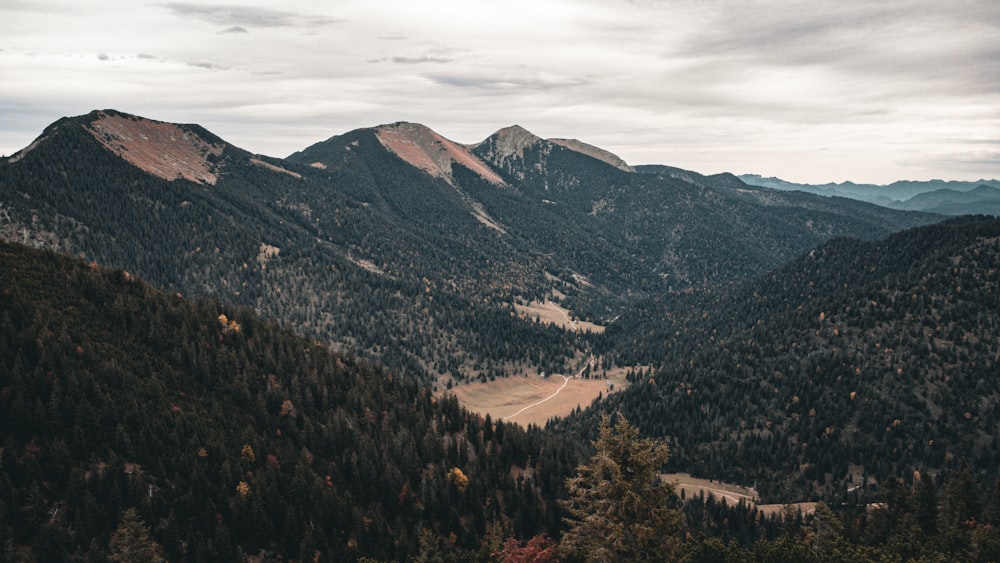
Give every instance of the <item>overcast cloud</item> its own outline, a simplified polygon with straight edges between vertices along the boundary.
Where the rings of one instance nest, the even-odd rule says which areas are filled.
[[[801,1],[591,0],[439,0],[432,3],[364,0],[215,3],[106,1],[86,6],[71,0],[0,1],[0,154],[13,154],[58,118],[110,107],[160,120],[201,124],[232,143],[254,152],[281,157],[347,130],[403,120],[423,123],[456,142],[476,143],[502,127],[516,123],[543,137],[574,137],[614,152],[632,164],[663,163],[704,172],[753,172],[813,183],[848,180],[884,183],[899,179],[972,179],[1000,177],[1000,6],[996,0]]]

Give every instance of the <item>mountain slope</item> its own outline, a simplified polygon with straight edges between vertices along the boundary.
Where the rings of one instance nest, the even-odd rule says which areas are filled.
[[[198,143],[222,148],[209,164],[216,184],[176,178],[169,180],[137,167],[91,134],[110,112],[98,112],[64,120],[47,129],[30,150],[0,164],[0,199],[4,210],[0,233],[6,239],[44,246],[139,273],[159,286],[188,295],[217,297],[293,323],[305,334],[364,352],[414,376],[447,373],[456,378],[502,374],[529,356],[546,357],[543,370],[563,369],[563,358],[574,356],[574,336],[519,320],[501,303],[482,303],[496,293],[508,293],[531,265],[531,257],[511,248],[501,235],[475,217],[453,187],[396,158],[370,135],[357,151],[371,151],[376,157],[350,160],[346,170],[316,168],[250,154],[207,134]],[[124,114],[118,120],[134,129],[120,132],[116,138],[142,139],[145,130],[167,126]],[[401,188],[378,200],[369,188],[373,182],[383,180]],[[179,147],[171,158],[177,162],[193,143],[175,134]],[[368,162],[377,168],[391,172],[373,178],[365,173]],[[534,267],[530,275],[543,281],[542,267]],[[180,129],[188,135],[199,134],[197,129]],[[131,147],[121,153],[143,153]]]
[[[627,172],[634,172],[635,170],[619,157],[611,152],[575,139],[551,138],[548,141],[565,147],[602,161],[610,165]]]
[[[609,154],[577,144],[545,141],[517,126],[504,129],[471,148],[455,143],[418,124],[396,123],[335,136],[282,160],[251,154],[195,126],[167,124],[108,110],[62,120],[47,129],[30,148],[0,163],[0,237],[46,247],[136,272],[159,286],[188,295],[217,297],[293,323],[303,334],[364,353],[412,376],[459,381],[538,371],[569,372],[589,350],[600,352],[606,340],[521,321],[513,305],[550,299],[586,321],[608,322],[636,301],[668,292],[696,291],[761,273],[838,234],[874,238],[908,226],[935,221],[935,216],[894,212],[853,202],[749,188],[730,175],[707,177],[684,171],[636,174],[615,166]]]
[[[1000,395],[997,384],[1000,349],[1000,218],[973,217],[906,231],[879,242],[839,239],[826,243],[784,267],[733,289],[698,297],[652,301],[608,330],[632,335],[627,355],[641,349],[640,361],[662,366],[656,374],[607,399],[598,410],[620,410],[652,435],[672,438],[676,468],[757,485],[764,497],[780,501],[862,485],[867,478],[954,469],[961,460],[980,472],[994,469],[1000,459]],[[595,411],[574,427],[590,428]]]
[[[517,186],[520,198],[532,204],[518,209],[511,204],[512,194],[490,192],[480,195],[488,212],[504,224],[517,225],[516,231],[536,245],[545,246],[568,259],[563,264],[597,288],[607,288],[609,294],[639,296],[666,291],[696,290],[767,271],[829,237],[848,234],[869,238],[880,237],[898,229],[934,221],[934,217],[893,213],[868,205],[749,188],[731,175],[707,177],[683,170],[673,174],[629,173],[514,127],[502,130],[474,147],[474,152],[500,172],[510,185]],[[620,313],[620,302],[602,310],[582,304],[576,307],[609,318]],[[580,290],[571,296],[584,301],[589,291]]]
[[[616,167],[606,152],[546,141],[518,126],[506,127],[470,149],[471,153],[417,124],[391,124],[334,137],[290,156],[288,160],[321,168],[330,184],[385,214],[404,231],[417,232],[457,261],[458,271],[477,272],[475,288],[465,281],[461,291],[474,290],[501,301],[536,300],[557,294],[565,306],[584,317],[611,319],[635,297],[661,291],[697,288],[764,271],[832,235],[883,236],[895,229],[935,220],[928,216],[903,215],[847,202],[842,206],[816,198],[773,195],[751,198],[733,188],[747,188],[732,176],[707,178],[691,173],[683,179],[647,174],[634,174]],[[462,237],[461,247],[439,233]],[[472,219],[491,229],[491,233],[469,225]],[[482,171],[487,165],[498,173],[500,181]],[[412,252],[399,260],[412,265]],[[436,225],[438,233],[426,233],[427,225]],[[732,223],[733,214],[743,217],[737,225]],[[391,252],[393,243],[381,247]]]
[[[555,499],[565,475],[576,467],[576,453],[563,441],[469,415],[453,399],[437,400],[410,380],[307,341],[246,311],[207,301],[190,301],[156,290],[131,275],[17,245],[0,243],[0,509],[0,528],[8,544],[28,559],[59,560],[103,557],[123,509],[135,506],[169,559],[230,560],[245,556],[290,559],[354,560],[361,556],[404,560],[420,550],[422,528],[433,538],[451,536],[451,546],[477,550],[489,524],[513,524],[518,534],[554,533],[560,521]]]

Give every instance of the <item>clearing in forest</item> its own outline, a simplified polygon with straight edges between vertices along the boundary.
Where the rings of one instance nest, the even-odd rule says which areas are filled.
[[[736,506],[742,499],[748,507],[756,506],[757,510],[765,517],[777,514],[801,512],[803,516],[815,513],[816,502],[804,502],[784,504],[759,504],[759,495],[753,487],[749,487],[705,479],[695,478],[686,473],[662,474],[667,481],[676,483],[676,493],[679,497],[683,491],[685,498],[689,499],[702,493],[706,498],[711,495],[730,506]]]
[[[676,492],[679,496],[683,491],[687,499],[703,492],[706,497],[710,494],[714,495],[716,499],[725,500],[726,504],[733,506],[737,504],[742,500],[751,506],[759,501],[759,495],[754,488],[705,479],[695,478],[686,473],[662,474],[667,481],[676,483]]]
[[[552,301],[547,299],[543,302],[533,301],[526,305],[520,304],[514,304],[517,313],[523,318],[529,320],[537,319],[544,324],[553,324],[565,330],[581,332],[590,331],[594,333],[603,333],[606,327],[587,321],[579,320],[572,316],[571,312]]]
[[[584,408],[590,405],[594,399],[627,386],[626,374],[630,368],[616,368],[608,370],[608,379],[599,378],[589,379],[557,375],[542,378],[536,374],[506,377],[483,383],[477,382],[458,385],[446,392],[455,394],[462,406],[484,416],[488,414],[494,419],[502,419],[525,426],[532,424],[543,426],[549,418],[568,415],[578,406]]]

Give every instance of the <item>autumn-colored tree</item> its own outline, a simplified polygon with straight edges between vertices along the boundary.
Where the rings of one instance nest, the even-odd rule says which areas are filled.
[[[159,554],[161,548],[151,537],[148,529],[135,508],[130,507],[123,512],[121,522],[111,538],[109,546],[110,550],[109,560],[116,562],[130,563],[149,562],[157,562],[162,560]]]
[[[245,497],[249,494],[250,490],[249,486],[246,482],[241,480],[236,486],[236,490],[240,497]]]
[[[665,481],[658,473],[670,457],[667,446],[639,436],[639,430],[619,414],[613,425],[607,415],[602,416],[599,437],[594,443],[596,453],[587,464],[577,467],[577,476],[566,479],[569,498],[561,503],[569,515],[564,519],[569,526],[560,543],[560,552],[568,558],[595,561],[667,560],[676,554],[683,525],[683,515],[670,505],[675,493],[673,484]]]
[[[456,487],[461,492],[465,492],[469,485],[469,479],[460,468],[455,467],[450,470],[448,474],[449,479]]]
[[[558,545],[545,535],[541,534],[533,537],[524,544],[512,537],[507,538],[501,550],[493,555],[503,563],[553,563],[558,561],[557,552]]]

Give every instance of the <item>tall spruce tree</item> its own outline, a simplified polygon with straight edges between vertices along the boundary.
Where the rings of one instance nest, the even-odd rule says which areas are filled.
[[[670,457],[667,446],[639,436],[639,430],[619,414],[613,426],[607,414],[601,418],[599,438],[594,442],[596,453],[588,463],[577,467],[577,476],[566,479],[569,498],[561,503],[569,515],[565,520],[570,529],[563,535],[560,551],[569,560],[608,561],[668,560],[675,556],[680,542],[684,518],[679,510],[670,506],[675,495],[673,484],[665,481],[658,473]]]
[[[160,546],[152,539],[148,528],[135,508],[130,507],[123,512],[120,524],[112,536],[110,542],[110,560],[115,562],[132,563],[157,562],[162,560],[159,554]]]
[[[917,490],[916,494],[917,500],[917,518],[922,531],[926,536],[937,534],[938,510],[937,490],[934,481],[934,477],[929,474],[925,473],[920,476],[918,483],[914,486]]]

